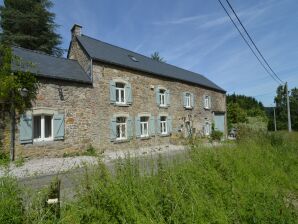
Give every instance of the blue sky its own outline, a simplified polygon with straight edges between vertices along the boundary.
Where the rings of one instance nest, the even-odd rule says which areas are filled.
[[[129,49],[148,56],[156,50],[165,58],[168,63],[202,74],[224,88],[227,92],[254,96],[267,106],[273,103],[277,83],[272,80],[259,64],[234,27],[219,4],[217,0],[152,0],[148,1],[142,0],[53,0],[54,6],[52,10],[56,15],[56,23],[60,25],[57,31],[63,36],[63,48],[68,48],[70,37],[70,30],[74,22],[83,26],[83,33],[106,42]],[[230,0],[231,3],[263,54],[277,74],[284,80],[289,82],[289,87],[298,87],[298,0]]]

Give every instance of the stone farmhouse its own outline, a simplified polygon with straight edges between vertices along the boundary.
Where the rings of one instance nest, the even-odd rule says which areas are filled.
[[[37,76],[40,84],[38,95],[31,110],[19,116],[16,137],[16,156],[21,155],[25,157],[61,156],[65,153],[71,153],[86,150],[90,144],[97,150],[117,150],[169,144],[173,135],[189,136],[187,135],[207,136],[211,133],[212,127],[226,133],[226,92],[214,83],[203,76],[165,63],[156,61],[139,54],[92,38],[81,33],[82,26],[74,25],[71,31],[72,38],[69,47],[67,58],[58,58],[46,54],[17,47],[13,47],[13,53],[25,61],[33,62],[34,66],[29,68],[21,67],[15,67],[16,70],[29,70]]]

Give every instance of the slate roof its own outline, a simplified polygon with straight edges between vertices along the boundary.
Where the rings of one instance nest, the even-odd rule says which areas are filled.
[[[92,59],[120,66],[125,67],[144,72],[154,74],[159,76],[187,82],[196,84],[222,92],[226,92],[226,91],[202,75],[174,66],[169,64],[156,61],[150,58],[140,54],[118,47],[84,35],[80,35],[82,36],[77,36],[78,41],[87,53]]]
[[[20,63],[13,63],[12,69],[16,71],[28,71],[40,77],[50,78],[76,82],[85,83],[91,84],[92,83],[89,77],[85,72],[77,61],[68,59],[55,57],[47,54],[18,47],[12,47],[13,54],[18,57],[24,62],[22,66],[18,65]],[[28,65],[28,62],[32,62],[33,66]],[[25,65],[27,61],[27,65]]]

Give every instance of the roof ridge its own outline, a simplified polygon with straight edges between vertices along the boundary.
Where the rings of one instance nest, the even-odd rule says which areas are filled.
[[[191,71],[187,69],[182,68],[175,65],[170,64],[166,62],[161,62],[153,59],[148,56],[144,55],[140,53],[138,53],[128,49],[126,49],[122,47],[108,43],[104,41],[91,37],[83,34],[80,35],[91,39],[92,39],[96,41],[98,41],[111,46],[114,47],[115,47],[131,52],[147,58],[155,62],[167,65],[172,66],[179,69],[186,71],[202,76],[206,78],[205,76],[199,73]]]
[[[12,47],[21,49],[22,50],[32,52],[34,53],[43,55],[53,57],[57,59],[62,59],[70,61],[76,61],[78,60],[72,59],[61,57],[55,56],[44,52],[42,51],[29,49],[21,47],[16,45],[12,45]]]

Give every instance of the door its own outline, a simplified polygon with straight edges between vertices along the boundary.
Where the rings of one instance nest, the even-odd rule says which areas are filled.
[[[215,113],[214,116],[214,129],[220,131],[224,133],[225,129],[225,114],[223,113]]]

